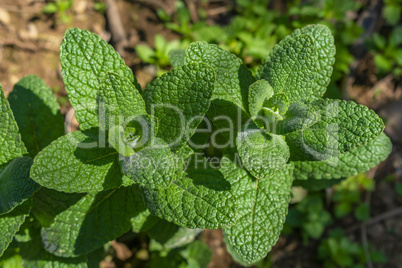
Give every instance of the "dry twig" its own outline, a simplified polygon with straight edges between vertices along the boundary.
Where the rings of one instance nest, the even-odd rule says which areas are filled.
[[[107,19],[109,23],[112,37],[112,41],[115,47],[117,52],[121,55],[123,54],[125,46],[127,46],[128,40],[127,42],[127,37],[116,5],[114,0],[105,0],[106,6],[107,7],[106,12]]]

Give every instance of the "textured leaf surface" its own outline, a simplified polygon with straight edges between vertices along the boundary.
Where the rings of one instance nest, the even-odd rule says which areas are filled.
[[[153,141],[158,131],[158,121],[153,117],[146,114],[141,115],[137,115],[132,117],[129,121],[125,122],[121,125],[117,125],[109,129],[109,135],[108,140],[110,145],[114,148],[121,154],[124,156],[129,156],[133,154],[137,151],[142,149],[150,145]]]
[[[21,204],[25,201],[30,197],[38,190],[40,186],[31,179],[29,178],[30,168],[32,164],[32,159],[28,157],[22,157],[15,159],[6,166],[5,169],[0,172],[0,215],[4,214],[9,212],[17,206]]]
[[[20,205],[10,212],[6,214],[0,216],[0,257],[13,239],[14,236],[17,232],[25,220],[26,217],[29,213],[31,209],[31,204],[32,204],[31,200],[27,200],[27,201]]]
[[[265,80],[259,80],[250,85],[248,94],[249,110],[251,116],[257,116],[262,108],[265,101],[272,97],[273,93],[273,90],[269,83]]]
[[[189,162],[190,158],[194,153],[194,152],[189,145],[185,144],[187,145],[184,146],[173,155],[175,159],[176,163],[177,168],[178,166],[179,171],[183,171],[183,174],[186,169],[187,169]]]
[[[51,89],[47,86],[43,80],[36,76],[32,75],[28,75],[21,79],[14,87],[8,98],[12,110],[20,131],[22,139],[31,157],[35,157],[37,153],[51,143],[51,142],[64,134],[64,119],[60,112],[60,107],[55,96],[53,94]]]
[[[174,50],[170,50],[168,53],[169,60],[173,67],[176,68],[184,65],[185,63],[185,50],[183,49],[172,49]]]
[[[352,176],[362,172],[365,172],[387,158],[392,149],[392,144],[388,137],[383,132],[380,136],[364,145],[340,154],[339,156],[330,158],[323,161],[295,161],[294,177],[299,180],[316,179],[330,179],[335,178],[337,179]]]
[[[235,140],[238,132],[242,130],[243,125],[248,121],[253,127],[256,125],[249,121],[250,115],[241,108],[235,104],[231,102],[224,100],[216,99],[212,101],[210,109],[207,113],[208,117],[216,128],[213,133],[211,137],[212,139],[216,140],[218,139],[217,135],[219,134],[223,136],[229,143],[231,147],[235,147]]]
[[[55,190],[66,192],[93,192],[106,190],[124,185],[131,185],[133,181],[121,173],[117,151],[109,147],[107,143],[100,138],[99,133],[99,129],[95,128],[83,132],[77,131],[66,135],[53,142],[38,154],[34,161],[31,171],[31,178],[41,185]]]
[[[128,231],[131,226],[130,219],[137,214],[137,205],[135,202],[135,195],[138,194],[136,185],[128,187],[124,187],[94,194],[87,194],[71,203],[67,209],[57,214],[54,213],[51,203],[59,200],[61,195],[69,195],[72,199],[74,194],[67,194],[48,189],[41,192],[42,196],[35,197],[38,199],[43,199],[42,204],[50,203],[49,206],[41,206],[43,211],[55,216],[53,224],[48,227],[42,229],[42,239],[45,249],[56,256],[65,257],[73,257],[87,254],[105,243],[114,239]]]
[[[249,263],[255,262],[265,257],[272,247],[277,241],[285,221],[290,199],[290,189],[292,182],[292,177],[293,165],[288,164],[277,172],[275,175],[265,180],[258,180],[249,175],[245,170],[236,165],[232,157],[224,156],[226,164],[221,169],[227,180],[231,183],[233,196],[236,196],[238,204],[238,219],[233,226],[224,228],[224,232],[231,246],[243,260]]]
[[[297,29],[290,35],[286,37],[272,49],[269,55],[259,70],[259,74],[260,78],[265,79],[271,84],[276,94],[283,92],[288,96],[291,103],[294,102],[310,100],[316,97],[320,97],[324,94],[326,87],[329,83],[333,68],[335,51],[334,39],[329,29],[323,25],[310,25],[301,29]]]
[[[147,207],[145,205],[143,201],[142,191],[140,189],[136,189],[137,193],[134,196],[134,201],[136,205],[137,211],[133,217],[130,220],[132,228],[132,231],[138,233],[142,231],[146,231],[151,228],[158,222],[160,221],[160,218],[155,216],[151,214]]]
[[[318,122],[307,128],[290,133],[286,135],[286,141],[289,146],[293,160],[323,160],[366,144],[380,135],[384,128],[383,122],[375,112],[362,105],[359,105],[351,101],[346,101],[326,99],[314,101],[311,105],[317,113],[318,117]]]
[[[50,227],[54,222],[57,215],[67,210],[71,206],[75,204],[81,200],[86,194],[82,193],[76,194],[78,193],[69,194],[53,190],[43,187],[41,187],[39,191],[33,196],[33,206],[31,211],[35,218],[39,222],[42,227]]]
[[[281,120],[283,119],[283,116],[287,111],[289,107],[289,101],[286,95],[282,93],[281,93],[273,95],[270,99],[265,102],[264,106],[265,108],[270,110],[273,114],[274,115]]]
[[[155,116],[159,121],[158,137],[162,138],[168,143],[170,147],[176,150],[183,146],[186,142],[194,133],[210,105],[210,99],[213,93],[215,77],[213,69],[205,64],[194,63],[177,68],[161,76],[149,84],[143,94],[146,105],[147,111],[151,116]]]
[[[282,136],[267,133],[260,130],[249,130],[239,133],[239,134],[236,140],[237,150],[244,166],[252,175],[259,179],[266,179],[274,174],[285,165],[290,155],[288,147]]]
[[[211,106],[208,112],[208,116],[219,130],[222,130],[221,134],[234,145],[234,140],[237,133],[238,127],[242,125],[248,120],[250,116],[248,112],[248,92],[250,85],[254,83],[255,79],[239,58],[225,50],[215,45],[208,44],[205,42],[196,42],[189,45],[186,51],[185,63],[196,62],[202,62],[207,64],[214,69],[216,76],[214,93],[212,97],[212,101]],[[230,123],[226,118],[230,117]],[[229,137],[229,133],[234,135]],[[224,131],[229,129],[231,131]]]
[[[144,189],[144,193],[146,201],[146,205],[153,214],[178,225],[189,228],[202,228],[215,229],[231,225],[235,222],[236,214],[236,205],[235,198],[230,191],[230,184],[224,180],[222,175],[219,171],[212,169],[197,169],[196,171],[190,172],[185,176],[172,182],[168,187],[160,187],[156,189]]]
[[[87,256],[82,256],[75,258],[66,258],[58,257],[48,252],[43,248],[40,230],[33,230],[34,234],[29,242],[21,243],[21,249],[20,253],[22,257],[22,261],[23,267],[29,268],[33,267],[48,268],[87,268]]]
[[[175,177],[176,170],[174,159],[169,147],[162,139],[156,138],[151,145],[141,150],[136,152],[132,155],[127,157],[122,157],[120,161],[122,172],[136,183],[151,188],[168,186]]]
[[[113,72],[127,78],[133,83],[135,87],[140,88],[129,67],[126,66],[123,60],[114,49],[97,35],[84,30],[75,28],[71,28],[66,31],[60,50],[60,58],[63,80],[71,103],[75,110],[75,114],[82,130],[98,126],[97,103],[98,92],[104,76],[109,72]]]
[[[26,149],[23,142],[22,142],[17,123],[15,121],[14,116],[6,99],[3,90],[0,84],[0,166],[6,163],[12,159],[23,155],[27,153]]]
[[[232,257],[234,261],[240,264],[245,267],[248,267],[253,265],[243,259],[231,245],[228,239],[226,234],[224,232],[223,234],[223,240],[225,244],[226,249],[230,256]]]
[[[233,54],[215,45],[209,44],[205,42],[195,42],[190,44],[186,50],[186,54],[185,63],[199,62],[206,63],[214,69],[216,74],[215,89],[212,99],[219,99],[228,101],[234,103],[245,111],[248,111],[248,88],[255,80],[251,73],[242,62],[242,61]]]
[[[319,116],[315,110],[315,109],[306,104],[302,103],[293,103],[289,105],[288,110],[285,115],[284,120],[278,122],[277,126],[277,132],[282,135],[288,133],[307,128],[317,122],[319,118]]]
[[[265,101],[261,110],[258,116],[253,118],[255,123],[261,128],[273,133],[278,133],[278,122],[281,122],[285,118],[284,116],[287,111],[289,107],[289,101],[285,94],[279,93],[280,94],[275,94],[269,99]]]
[[[117,74],[108,72],[105,76],[99,91],[100,123],[101,127],[105,126],[107,130],[110,126],[119,125],[132,119],[137,115],[142,115],[146,114],[145,103],[137,89],[128,78],[123,77]]]

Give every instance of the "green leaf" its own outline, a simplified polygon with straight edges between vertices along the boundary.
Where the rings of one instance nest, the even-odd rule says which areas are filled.
[[[237,126],[241,126],[249,119],[248,108],[248,89],[256,80],[239,58],[225,50],[215,45],[211,45],[204,42],[196,42],[189,45],[186,51],[185,63],[196,62],[203,62],[214,68],[216,76],[211,106],[208,112],[208,116],[216,127],[220,130],[222,135],[233,144],[235,136],[239,130]],[[230,118],[229,122],[226,118]]]
[[[32,159],[28,157],[22,157],[15,159],[6,166],[0,173],[0,215],[4,214],[9,212],[17,206],[21,204],[25,201],[30,197],[39,189],[39,185],[29,178],[30,168],[32,164]]]
[[[190,44],[186,50],[186,54],[185,63],[200,62],[207,64],[215,70],[216,77],[215,84],[215,88],[212,99],[219,99],[231,102],[240,107],[243,111],[248,111],[248,88],[255,80],[251,73],[242,62],[242,61],[233,54],[215,45],[204,42],[195,42]]]
[[[109,129],[109,135],[108,140],[111,146],[117,150],[121,155],[125,156],[129,156],[133,155],[136,151],[140,150],[146,147],[154,141],[157,130],[157,121],[152,117],[147,114],[142,115],[134,116],[127,122],[125,122],[121,125],[117,125]]]
[[[51,89],[47,86],[43,80],[36,76],[32,75],[28,75],[21,79],[14,87],[8,98],[9,102],[17,123],[24,143],[32,159],[40,151],[56,139],[64,134],[64,119],[60,112],[60,107],[55,96],[53,94]]]
[[[236,262],[240,264],[245,267],[248,267],[253,265],[244,260],[243,259],[236,251],[231,245],[228,239],[226,234],[224,232],[223,236],[223,240],[225,244],[226,248],[226,249],[229,254],[233,259]]]
[[[60,48],[60,58],[63,80],[71,103],[75,111],[75,115],[80,125],[80,129],[84,130],[89,128],[98,126],[98,114],[97,97],[103,78],[109,71],[120,75],[130,80],[139,91],[140,87],[132,73],[131,69],[127,66],[117,52],[115,52],[112,46],[108,44],[97,35],[85,30],[74,28],[69,28],[66,32]]]
[[[30,230],[31,236],[31,240],[28,242],[21,243],[21,248],[20,253],[22,257],[22,261],[23,267],[29,268],[30,267],[53,268],[87,268],[87,256],[82,256],[75,258],[66,258],[58,257],[46,251],[43,246],[41,237],[40,230]]]
[[[326,179],[318,180],[313,178],[309,178],[306,180],[298,179],[294,180],[293,185],[294,186],[300,186],[309,191],[318,191],[323,190],[323,189],[332,187],[334,185],[338,184],[347,178],[333,179]],[[297,162],[295,164],[295,169],[297,168],[296,164]],[[296,169],[295,171],[293,172],[296,173]]]
[[[269,99],[264,103],[263,112],[267,113],[268,111],[268,115],[272,115],[276,118],[280,120],[282,120],[289,107],[289,101],[286,95],[282,93],[278,94],[275,94]]]
[[[190,170],[185,176],[172,182],[168,187],[161,187],[154,189],[148,188],[144,189],[145,202],[152,214],[181,226],[193,229],[198,228],[216,229],[234,224],[236,217],[236,205],[235,198],[230,191],[230,184],[225,180],[219,171],[211,168],[204,169],[200,169]]]
[[[401,45],[402,43],[402,26],[395,26],[397,27],[393,27],[393,29],[389,37],[389,42],[390,46],[397,47]]]
[[[14,236],[17,232],[25,220],[31,209],[32,202],[29,198],[27,201],[20,205],[10,212],[6,214],[0,216],[0,256],[2,255],[12,241]]]
[[[27,154],[27,151],[24,144],[21,140],[21,135],[20,135],[17,123],[15,121],[14,116],[6,99],[3,90],[0,84],[0,147],[0,166],[4,164],[17,157]]]
[[[282,136],[268,133],[258,129],[259,130],[249,130],[242,132],[240,132],[236,139],[237,149],[245,168],[254,176],[259,179],[267,179],[276,173],[279,169],[283,168],[289,158],[289,149]]]
[[[307,128],[317,122],[319,118],[319,116],[313,107],[303,103],[293,103],[289,105],[288,110],[285,115],[284,120],[277,122],[276,129],[272,129],[279,134],[285,134],[299,130]]]
[[[146,63],[155,63],[155,58],[154,60],[155,55],[155,51],[147,45],[142,45],[140,44],[135,47],[135,49],[136,51],[141,60]]]
[[[390,4],[385,6],[383,10],[383,12],[386,22],[392,25],[396,25],[398,22],[401,16],[402,8],[399,2],[399,4],[394,5]]]
[[[369,219],[370,217],[370,207],[369,205],[365,203],[360,203],[362,204],[359,204],[354,212],[354,214],[357,220],[364,221]]]
[[[366,144],[380,135],[384,128],[383,122],[375,112],[362,105],[359,105],[351,101],[346,101],[326,99],[322,99],[313,102],[311,105],[317,113],[318,117],[318,122],[309,127],[286,134],[286,141],[291,152],[291,160],[324,160],[328,158],[337,156],[338,154],[343,153]]]
[[[344,217],[350,213],[353,209],[351,203],[345,202],[341,202],[337,204],[334,210],[335,217],[339,219]]]
[[[112,72],[107,72],[100,86],[99,92],[100,126],[103,129],[107,129],[115,125],[120,125],[131,120],[136,115],[146,115],[145,103],[137,89],[128,78],[124,77]]]
[[[387,43],[385,37],[377,33],[374,33],[372,37],[373,42],[377,49],[381,51],[385,50]]]
[[[136,233],[138,233],[142,231],[146,231],[156,225],[160,220],[160,218],[153,215],[150,212],[145,205],[143,207],[139,208],[138,207],[138,212],[135,216],[131,218],[132,231]]]
[[[55,221],[56,216],[62,213],[75,204],[81,200],[86,194],[82,193],[78,194],[75,193],[71,194],[60,192],[43,187],[41,187],[39,191],[34,195],[33,200],[32,214],[34,215],[35,219],[39,222],[42,227],[50,227]]]
[[[175,159],[176,163],[176,167],[177,166],[179,170],[183,170],[184,172],[188,167],[189,161],[191,161],[191,157],[194,153],[194,152],[189,145],[185,144],[187,145],[184,146],[173,155]]]
[[[273,88],[275,93],[285,93],[289,99],[291,103],[297,102],[301,102],[321,97],[324,93],[329,83],[333,68],[332,67],[335,61],[335,50],[334,39],[329,28],[323,25],[310,25],[301,29],[297,29],[290,35],[286,37],[272,49],[269,55],[259,69],[259,75],[261,79],[266,79]]]
[[[356,175],[359,173],[365,172],[387,158],[392,149],[392,144],[389,138],[383,133],[380,136],[364,145],[343,153],[338,156],[327,159],[323,161],[298,161],[294,162],[295,166],[294,175],[297,180],[317,179],[337,179]]]
[[[135,148],[144,147],[151,142],[156,134],[156,123],[146,112],[145,103],[138,91],[128,79],[119,75],[112,73],[107,73],[99,91],[99,110],[100,126],[102,130],[109,130],[109,143],[120,153],[125,156],[133,155]]]
[[[216,144],[220,134],[228,141],[224,144],[225,143],[219,143],[220,147],[223,148],[229,145],[234,148],[235,144],[235,139],[239,131],[241,131],[244,124],[249,122],[253,127],[257,127],[251,119],[250,121],[250,115],[234,103],[224,100],[216,99],[211,102],[210,108],[207,114],[209,119],[211,120],[213,124],[217,129],[212,134],[211,138],[211,142],[214,146]]]
[[[122,157],[120,161],[122,172],[136,183],[144,186],[153,188],[158,187],[166,187],[170,185],[171,181],[175,179],[176,168],[175,161],[169,147],[162,139],[156,138],[151,145],[137,152],[130,156]]]
[[[204,243],[200,241],[194,241],[186,247],[186,249],[180,252],[183,257],[187,259],[188,265],[188,267],[200,268],[204,268],[208,266],[212,259],[212,252],[210,248]]]
[[[99,128],[94,128],[82,132],[76,131],[59,138],[44,149],[35,157],[31,172],[31,178],[42,186],[64,192],[78,192],[82,193],[87,192],[95,192],[115,188],[122,185],[127,186],[133,183],[131,179],[123,175],[119,163],[118,152],[106,143],[104,135],[99,135]]]
[[[150,268],[159,268],[161,267],[168,268],[187,267],[187,263],[185,259],[181,256],[180,256],[178,251],[176,250],[172,250],[168,252],[162,251],[156,251],[152,252],[150,260],[149,265]]]
[[[154,42],[155,48],[156,51],[165,52],[166,52],[167,42],[166,40],[161,34],[157,33],[154,38]]]
[[[42,10],[43,13],[49,14],[53,14],[58,12],[59,10],[58,6],[54,3],[47,3]]]
[[[393,62],[389,59],[383,55],[379,54],[376,54],[374,57],[374,61],[376,66],[381,73],[386,73],[391,71],[393,67]]]
[[[168,54],[169,60],[173,67],[175,68],[183,66],[185,63],[185,50],[183,49],[173,49],[168,52]]]
[[[314,239],[319,239],[322,235],[325,229],[325,227],[323,223],[316,221],[311,221],[303,224],[302,228],[305,233],[310,237]]]
[[[227,180],[231,183],[233,196],[236,196],[238,204],[238,219],[235,225],[224,228],[224,232],[230,245],[243,260],[249,263],[253,263],[265,257],[275,243],[278,239],[284,223],[286,219],[290,197],[290,189],[293,179],[292,175],[293,165],[289,164],[282,168],[273,176],[264,180],[258,180],[249,175],[245,170],[239,167],[234,158],[226,154],[221,161],[221,170]]]
[[[53,222],[49,227],[42,228],[42,239],[45,249],[49,252],[60,257],[74,257],[84,255],[127,232],[131,227],[130,219],[138,213],[135,195],[139,194],[138,191],[138,186],[134,185],[129,187],[124,187],[92,194],[67,194],[48,189],[41,191],[41,195],[34,196],[39,200],[43,199],[41,208],[36,208],[54,217]],[[69,202],[69,205],[64,211],[58,212],[53,211],[53,202],[60,203],[60,200],[66,200],[68,195],[74,200]]]
[[[395,60],[398,65],[402,66],[402,49],[398,49],[396,53],[396,55]],[[400,70],[399,73],[400,71],[399,75],[402,75],[401,70],[401,68],[395,68]]]
[[[11,250],[7,250],[4,254],[0,259],[0,266],[3,268],[22,268],[21,263],[21,257],[18,253],[18,251],[19,249],[14,248],[12,249],[8,248]]]
[[[251,116],[257,116],[261,110],[266,100],[270,99],[271,98],[273,94],[273,90],[270,84],[265,80],[259,80],[250,85],[248,94],[249,110]]]
[[[213,91],[213,84],[215,80],[214,70],[205,64],[199,64],[195,63],[176,68],[151,82],[147,87],[143,94],[146,105],[147,111],[151,116],[155,116],[159,121],[159,128],[157,136],[165,140],[173,150],[180,149],[194,133],[210,105],[210,101]]]
[[[183,227],[181,227],[169,222],[161,220],[152,228],[147,231],[148,236],[153,239],[154,247],[158,244],[161,249],[170,249],[180,247],[186,245],[190,243],[194,240],[196,236],[202,232],[202,229],[190,229]]]

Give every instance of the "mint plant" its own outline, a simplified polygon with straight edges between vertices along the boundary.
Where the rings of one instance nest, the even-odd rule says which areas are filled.
[[[1,175],[0,220],[2,224],[0,246],[1,254],[12,242],[19,247],[23,262],[28,267],[39,265],[62,265],[84,267],[101,256],[103,245],[129,231],[146,232],[155,240],[152,248],[158,251],[184,246],[192,241],[201,229],[223,229],[227,248],[237,261],[250,264],[264,258],[278,239],[286,219],[292,184],[299,182],[305,186],[326,184],[370,169],[386,158],[391,150],[391,142],[383,132],[384,124],[374,111],[350,101],[322,99],[331,76],[335,53],[334,40],[328,28],[321,25],[311,25],[294,32],[274,47],[255,75],[234,55],[217,46],[202,42],[191,43],[186,49],[171,53],[175,68],[153,81],[142,91],[132,72],[113,48],[95,34],[75,28],[67,30],[60,49],[63,80],[81,130],[62,135],[63,123],[56,100],[47,86],[37,77],[29,76],[19,81],[9,98],[11,107],[1,92]],[[208,255],[208,250],[194,242],[186,249],[172,252],[172,258],[205,266],[205,259],[195,256],[196,248]],[[160,225],[173,230],[166,235]],[[156,254],[155,263],[167,254]],[[187,237],[178,243],[179,236]]]

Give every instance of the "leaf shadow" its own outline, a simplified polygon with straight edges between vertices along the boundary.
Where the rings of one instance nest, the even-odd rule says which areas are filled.
[[[85,139],[78,143],[74,152],[74,156],[82,162],[83,164],[101,167],[109,166],[109,167],[102,185],[104,190],[106,190],[121,186],[123,180],[123,176],[119,162],[119,153],[112,147],[111,147],[107,141],[107,135],[98,128],[91,128],[82,132],[86,137]]]
[[[141,200],[141,194],[137,185],[131,185],[133,186],[113,189],[108,191],[104,191],[96,193],[94,199],[86,213],[85,217],[82,223],[74,245],[74,254],[79,255],[86,254],[92,251],[106,243],[122,235],[130,230],[131,226],[131,219],[146,209],[141,203],[137,203]]]
[[[250,118],[248,114],[238,106],[232,102],[220,99],[216,99],[211,102],[210,107],[207,113],[208,118],[210,119],[216,128],[222,130],[227,129],[231,131],[223,131],[219,133],[224,137],[225,141],[221,144],[229,143],[230,147],[234,147],[234,139],[236,138],[237,134],[242,128],[243,126]]]
[[[217,191],[229,191],[231,188],[231,184],[226,180],[225,180],[224,176],[217,168],[210,166],[210,163],[204,158],[202,163],[197,163],[193,156],[189,166],[189,167],[186,171],[187,173],[186,177],[191,178],[195,186],[203,186],[210,189]]]
[[[163,245],[164,244],[176,234],[180,227],[174,223],[168,222],[164,220],[160,220],[156,226],[147,231],[148,236],[153,239],[159,243]]]
[[[23,83],[20,82],[14,85],[13,91],[9,95],[8,100],[21,134],[21,138],[28,150],[29,155],[33,158],[44,148],[50,144],[54,140],[64,135],[64,119],[58,107],[58,109],[50,107],[41,99],[44,97],[36,94],[39,94],[30,89]],[[28,79],[28,77],[22,79]]]
[[[38,192],[35,193],[33,197],[33,203],[32,212],[36,219],[40,222],[43,227],[47,227],[51,226],[57,216],[74,205],[87,194],[81,193],[66,193],[43,187],[41,187]]]

